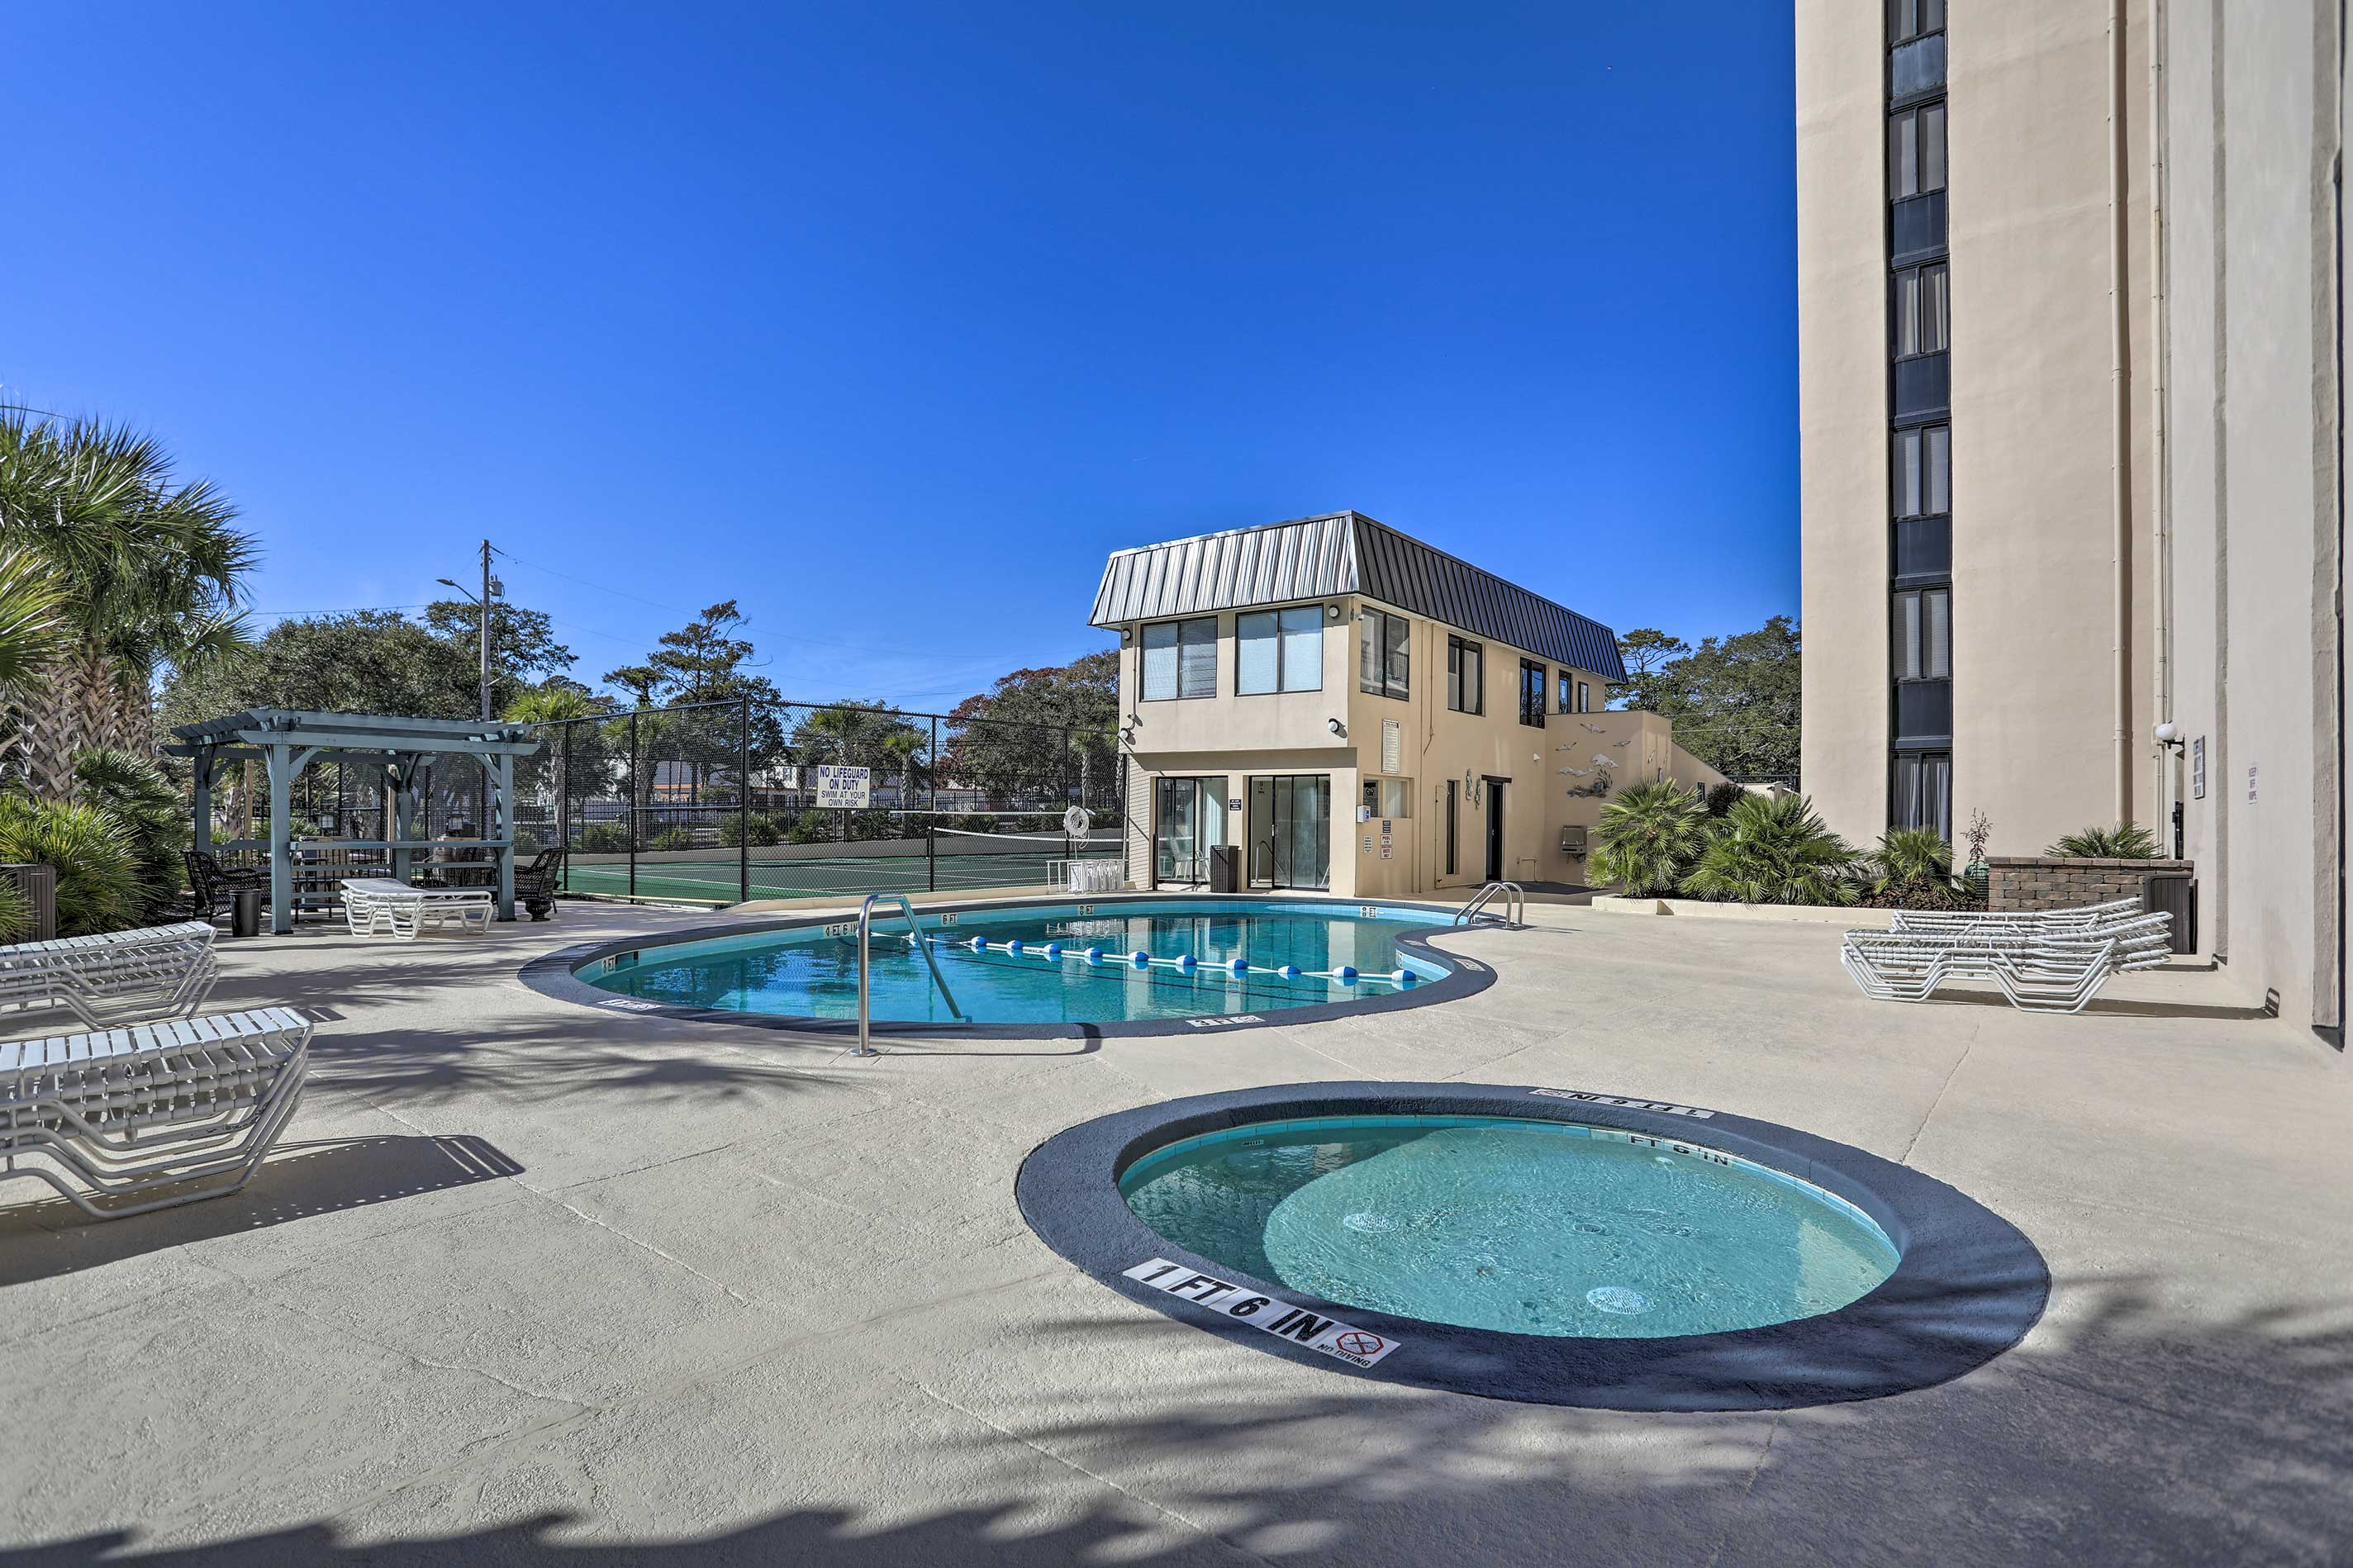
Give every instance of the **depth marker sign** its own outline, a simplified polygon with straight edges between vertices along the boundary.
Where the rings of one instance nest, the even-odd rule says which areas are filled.
[[[1125,1277],[1197,1303],[1217,1307],[1230,1317],[1360,1367],[1373,1366],[1398,1346],[1396,1342],[1218,1279],[1197,1272],[1157,1257],[1123,1271]]]

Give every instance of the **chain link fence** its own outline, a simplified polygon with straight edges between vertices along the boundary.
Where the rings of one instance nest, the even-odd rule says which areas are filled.
[[[573,893],[667,903],[721,905],[749,900],[834,897],[853,893],[1070,884],[1071,863],[1116,861],[1122,854],[1124,764],[1112,731],[968,719],[865,706],[741,700],[670,706],[533,726],[545,747],[516,766],[516,825],[520,853],[565,847],[565,887]]]

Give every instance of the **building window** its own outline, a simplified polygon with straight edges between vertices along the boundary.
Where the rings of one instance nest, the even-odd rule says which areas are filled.
[[[1889,0],[1889,34],[1891,43],[1900,44],[1944,29],[1945,0]]]
[[[1892,617],[1894,678],[1899,681],[1950,679],[1951,675],[1949,589],[1930,589],[1895,594]]]
[[[1946,105],[1938,101],[1889,117],[1889,166],[1891,200],[1900,200],[1946,187]]]
[[[1591,711],[1591,687],[1589,682],[1579,680],[1577,687],[1577,712],[1586,713]]]
[[[1385,819],[1410,818],[1412,815],[1412,781],[1394,778],[1364,781],[1362,787],[1362,803],[1366,814],[1369,818]]]
[[[1894,274],[1895,356],[1899,359],[1947,352],[1949,348],[1947,265],[1942,262],[1902,269]]]
[[[1143,700],[1207,698],[1216,696],[1218,624],[1214,616],[1147,625],[1142,629]]]
[[[1894,436],[1894,508],[1896,518],[1942,515],[1950,512],[1949,477],[1950,426],[1939,425],[1898,431]]]
[[[1546,723],[1546,689],[1547,679],[1546,667],[1541,663],[1522,659],[1520,667],[1520,690],[1519,721],[1525,726],[1544,727]]]
[[[1322,689],[1323,606],[1313,605],[1272,611],[1245,613],[1236,616],[1237,693],[1242,695]]]
[[[1359,611],[1360,690],[1403,700],[1409,695],[1409,623],[1405,617],[1369,608]]]
[[[1898,752],[1893,760],[1889,819],[1892,828],[1930,827],[1949,841],[1951,835],[1950,793],[1951,756],[1949,752]]]
[[[1481,645],[1451,636],[1448,641],[1448,674],[1447,706],[1451,710],[1472,714],[1483,713],[1483,658]]]

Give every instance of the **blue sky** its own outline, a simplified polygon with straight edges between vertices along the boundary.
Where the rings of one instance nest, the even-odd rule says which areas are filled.
[[[0,77],[16,149],[0,390],[10,401],[143,424],[237,498],[265,551],[254,602],[270,613],[422,604],[486,535],[511,552],[510,595],[553,614],[593,679],[712,600],[734,596],[786,694],[947,704],[1006,670],[1104,646],[1084,621],[1105,552],[1161,538],[1354,506],[1608,622],[1700,635],[1744,630],[1798,604],[1790,30],[1778,5],[1434,5],[269,6],[211,5],[18,7]]]

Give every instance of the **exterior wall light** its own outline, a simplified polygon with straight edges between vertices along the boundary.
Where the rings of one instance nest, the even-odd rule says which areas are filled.
[[[2168,720],[2158,722],[2154,729],[2154,736],[2162,747],[2178,752],[2183,750],[2185,744],[2177,724]]]
[[[1327,719],[1327,727],[1335,737],[1345,738],[1347,732],[1345,725],[1337,717]]]

